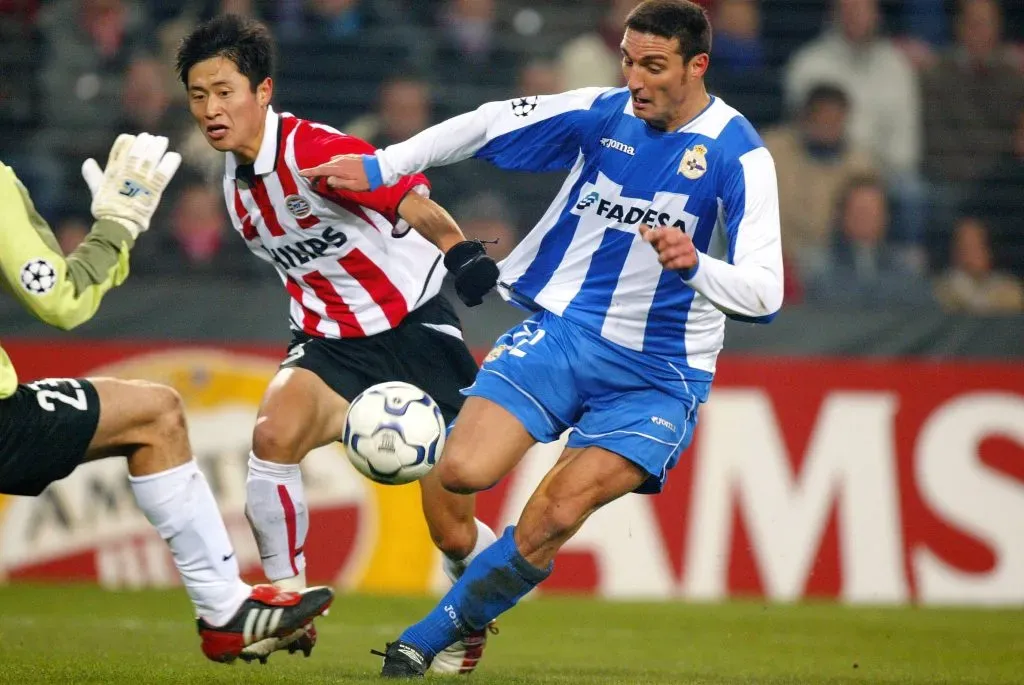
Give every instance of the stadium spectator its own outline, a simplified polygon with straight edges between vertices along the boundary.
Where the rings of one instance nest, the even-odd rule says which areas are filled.
[[[826,270],[805,280],[807,301],[821,305],[859,309],[870,309],[894,306],[927,306],[935,303],[927,283],[919,278],[886,239],[890,221],[888,204],[883,184],[873,177],[867,176],[853,179],[842,194],[837,209],[838,230],[830,261]]]
[[[840,194],[853,177],[876,171],[869,154],[848,141],[847,130],[849,99],[843,90],[833,85],[824,84],[811,87],[797,120],[766,132],[763,138],[775,161],[779,185],[781,222],[784,248],[801,274],[809,275],[824,270],[833,240],[832,216]]]
[[[622,85],[622,78],[620,44],[622,36],[622,28],[627,15],[637,3],[636,0],[609,0],[607,10],[597,30],[583,34],[566,44],[559,54],[559,61],[566,89],[573,89],[591,86],[601,86],[612,87]]]
[[[977,180],[994,166],[1008,150],[1018,114],[1024,107],[1024,77],[1016,67],[1002,39],[1002,23],[1000,7],[995,0],[965,0],[961,3],[956,25],[957,42],[922,79],[925,119],[925,170],[928,177],[944,184],[961,184]],[[955,190],[943,184],[941,193],[948,194]]]
[[[78,166],[88,157],[102,158],[111,143],[120,112],[118,107],[110,104],[118,102],[125,68],[147,38],[145,18],[138,7],[119,0],[64,0],[43,8],[39,20],[45,50],[39,76],[43,128],[34,139],[30,172],[26,182],[42,212],[56,212],[64,207],[66,194],[62,190],[67,184],[76,182]]]
[[[547,60],[539,59],[530,62],[519,71],[516,90],[514,95],[525,96],[553,94],[564,91],[563,74],[557,65]]]
[[[495,0],[451,0],[441,13],[439,42],[436,53],[438,76],[454,88],[480,88],[483,84],[496,88],[508,88],[513,84],[520,59],[519,52],[501,39],[506,35],[511,35],[511,31],[505,31],[498,20]],[[485,98],[479,98],[469,106],[480,105]]]
[[[1011,149],[974,187],[966,204],[965,211],[983,219],[992,232],[993,242],[1000,247],[998,251],[1006,264],[1019,276],[1024,277],[1024,192],[1024,107],[1017,116],[1017,125],[1011,140]]]
[[[847,91],[851,101],[849,132],[851,141],[869,151],[885,176],[889,192],[896,201],[892,239],[915,247],[921,241],[926,211],[926,191],[919,175],[921,139],[921,105],[917,76],[906,58],[889,39],[881,35],[878,0],[833,0],[835,26],[798,52],[787,65],[784,80],[785,96],[791,111],[796,111],[814,83],[833,82]]]
[[[1024,286],[1019,279],[1008,273],[994,270],[992,253],[987,228],[981,220],[971,217],[965,217],[959,221],[954,232],[951,248],[951,267],[935,284],[936,297],[945,309],[954,312],[966,312],[976,314],[1018,313],[1024,311]]]
[[[836,26],[798,52],[787,66],[784,83],[787,103],[793,110],[797,110],[814,84],[829,82],[839,85],[849,94],[852,105],[849,123],[851,140],[871,151],[886,173],[914,171],[917,167],[920,154],[920,104],[916,77],[903,55],[880,33],[877,0],[834,0]]]
[[[81,216],[69,215],[60,220],[55,226],[54,233],[62,252],[66,256],[71,254],[87,237],[91,229],[91,222]]]
[[[412,75],[399,75],[388,78],[380,85],[376,112],[358,118],[343,128],[344,132],[363,139],[378,147],[384,147],[405,140],[430,125],[432,107],[429,82]]]
[[[255,277],[268,271],[250,257],[242,239],[229,229],[224,211],[224,199],[219,189],[203,183],[198,179],[191,179],[181,184],[164,229],[153,231],[144,253],[140,255],[138,271],[141,275],[164,275],[228,277]]]
[[[719,0],[715,5],[713,49],[715,69],[733,72],[740,72],[760,69],[764,66],[765,54],[760,25],[760,6],[756,0]]]
[[[495,242],[487,246],[488,254],[496,260],[504,259],[518,242],[515,217],[511,207],[496,193],[492,191],[480,193],[456,205],[453,209],[453,215],[468,239]]]

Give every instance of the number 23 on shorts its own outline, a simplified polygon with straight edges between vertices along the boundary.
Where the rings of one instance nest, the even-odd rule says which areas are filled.
[[[74,379],[42,379],[25,385],[35,391],[37,401],[43,410],[51,412],[56,410],[55,400],[80,411],[86,411],[88,407],[87,397],[80,383]]]

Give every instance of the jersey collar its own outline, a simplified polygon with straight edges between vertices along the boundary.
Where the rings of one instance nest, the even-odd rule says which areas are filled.
[[[266,116],[264,131],[260,149],[254,163],[250,165],[239,165],[234,153],[226,152],[225,171],[227,177],[233,180],[237,177],[239,166],[248,166],[255,175],[264,175],[273,172],[277,166],[277,157],[279,150],[280,116],[274,111],[272,107],[268,106]]]

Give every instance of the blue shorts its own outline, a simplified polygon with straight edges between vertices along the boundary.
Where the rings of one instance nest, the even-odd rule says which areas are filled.
[[[667,475],[692,440],[699,405],[708,399],[711,375],[689,369],[687,376],[706,375],[706,379],[685,378],[678,364],[619,346],[564,318],[542,310],[502,336],[485,359],[474,384],[462,392],[467,395],[487,398],[512,413],[538,442],[554,442],[566,429],[573,428],[568,440],[568,447],[600,446],[635,463],[651,475],[636,492],[657,493],[662,489]]]

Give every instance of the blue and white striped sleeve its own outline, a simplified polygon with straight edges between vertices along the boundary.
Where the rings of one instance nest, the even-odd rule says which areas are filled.
[[[722,202],[728,246],[727,258],[723,260],[701,253],[696,268],[683,275],[684,281],[732,319],[756,323],[769,323],[781,308],[783,297],[783,269],[780,228],[778,188],[774,161],[766,148],[758,147],[740,156],[727,172],[722,189]]]
[[[502,169],[540,172],[571,167],[576,160],[593,115],[589,112],[595,101],[611,88],[585,88],[554,95],[536,96],[486,103],[475,110],[455,117],[425,130],[406,141],[388,147],[365,161],[372,182],[390,185],[403,176],[433,167],[447,165],[473,157],[483,159]]]

